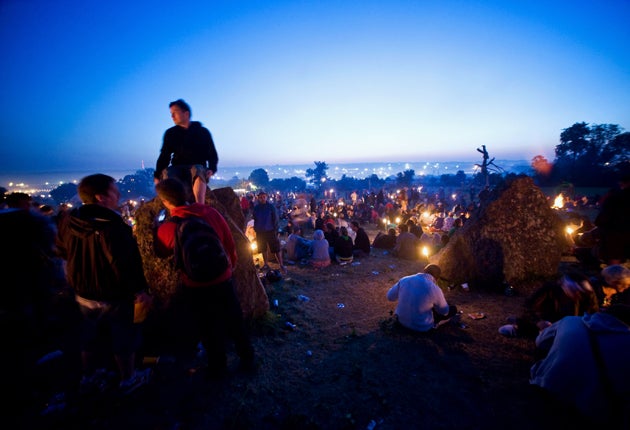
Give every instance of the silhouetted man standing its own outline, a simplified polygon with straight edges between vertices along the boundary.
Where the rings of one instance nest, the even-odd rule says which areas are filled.
[[[172,119],[175,125],[167,130],[164,135],[162,147],[156,165],[154,180],[156,184],[161,179],[168,177],[175,177],[192,186],[193,194],[196,202],[204,205],[208,179],[217,172],[218,155],[210,132],[197,121],[191,121],[191,108],[183,99],[179,99],[169,104]]]

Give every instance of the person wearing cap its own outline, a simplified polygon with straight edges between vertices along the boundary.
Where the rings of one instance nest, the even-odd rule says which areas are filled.
[[[457,314],[456,306],[448,304],[441,289],[436,283],[442,273],[439,266],[435,264],[428,264],[421,273],[403,277],[390,288],[386,296],[389,301],[398,301],[395,313],[398,323],[410,330],[421,332],[426,332],[438,326],[441,321],[445,321]]]
[[[258,202],[254,207],[252,212],[254,223],[254,230],[256,234],[256,241],[259,252],[262,253],[264,264],[263,269],[269,269],[269,259],[268,252],[273,253],[277,260],[280,266],[280,270],[286,274],[286,268],[283,263],[282,250],[278,236],[279,218],[276,210],[274,206],[268,202],[266,192],[262,191],[258,193]]]

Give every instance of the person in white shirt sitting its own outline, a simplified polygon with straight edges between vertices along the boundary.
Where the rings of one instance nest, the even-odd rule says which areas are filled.
[[[395,313],[398,323],[410,330],[421,332],[426,332],[437,327],[439,322],[448,320],[457,314],[456,306],[448,304],[441,289],[436,283],[442,273],[440,267],[434,264],[429,264],[424,268],[423,272],[408,276],[402,278],[391,287],[386,296],[389,301],[398,301]]]

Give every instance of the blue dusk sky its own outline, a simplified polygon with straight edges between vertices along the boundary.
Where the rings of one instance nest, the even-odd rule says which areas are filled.
[[[561,131],[577,122],[617,124],[628,130],[630,123],[630,0],[618,0],[374,1],[189,1],[1,0],[0,5],[1,58],[0,83],[4,102],[0,105],[0,171],[103,170],[155,167],[164,131],[172,125],[167,103],[182,97],[192,106],[192,119],[200,121],[212,132],[220,158],[219,167],[325,162],[421,161],[480,160],[475,148],[485,144],[493,158],[529,160],[540,153],[552,161]]]

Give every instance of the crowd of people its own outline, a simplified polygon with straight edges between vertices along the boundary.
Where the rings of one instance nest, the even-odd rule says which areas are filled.
[[[594,224],[583,222],[583,231],[606,236],[596,247],[589,248],[589,256],[599,267],[606,266],[595,276],[588,277],[578,270],[560,273],[557,279],[546,282],[525,301],[525,308],[521,316],[508,316],[508,324],[499,327],[499,334],[510,337],[525,337],[534,341],[536,361],[531,369],[530,383],[540,389],[542,396],[590,422],[622,423],[628,425],[629,392],[626,384],[619,382],[629,380],[626,363],[630,357],[630,304],[628,297],[630,282],[630,269],[621,264],[629,259],[626,231],[629,225],[628,198],[622,191],[627,188],[627,178],[623,177],[613,199],[604,204]],[[422,201],[405,207],[387,199],[378,209],[368,206],[375,214],[367,217],[359,205],[370,200],[356,196],[351,200],[323,201],[315,205],[311,216],[304,222],[304,210],[301,214],[302,223],[292,223],[291,213],[279,197],[277,201],[279,210],[285,207],[283,216],[292,228],[284,248],[288,262],[308,262],[316,238],[328,245],[329,253],[325,264],[347,264],[355,259],[368,257],[373,249],[387,250],[396,258],[420,261],[419,250],[425,247],[432,254],[447,244],[450,237],[464,225],[474,207],[454,206],[445,210],[443,201]],[[396,324],[403,330],[418,333],[427,333],[452,320],[458,321],[457,306],[447,302],[438,283],[442,270],[431,263],[418,273],[401,278],[387,291],[386,300],[397,302],[394,316]],[[371,223],[382,229],[367,248],[360,223]],[[305,237],[304,230],[313,232],[313,241]],[[616,233],[595,232],[603,228]],[[358,243],[362,243],[366,250],[358,251]],[[579,360],[572,359],[579,354]]]
[[[245,220],[249,239],[258,245],[258,250],[263,254],[265,270],[271,257],[285,274],[288,265],[311,263],[313,241],[317,231],[321,231],[329,248],[330,261],[334,264],[347,264],[370,255],[373,249],[387,250],[397,257],[409,260],[421,260],[428,255],[432,255],[445,245],[453,234],[462,227],[476,206],[473,202],[467,205],[464,199],[455,199],[451,196],[451,206],[441,190],[433,194],[421,194],[417,189],[405,188],[389,193],[384,190],[359,192],[355,190],[343,196],[329,195],[317,201],[314,196],[303,193],[285,193],[260,191],[256,194],[248,192],[240,197],[240,204]],[[365,231],[366,224],[381,230],[372,241]],[[264,206],[259,205],[264,198]],[[264,233],[256,234],[264,229]],[[274,216],[272,223],[269,218]]]
[[[84,177],[78,185],[82,206],[55,211],[32,203],[30,196],[12,192],[5,200],[7,207],[0,212],[3,239],[20,245],[10,253],[3,249],[2,262],[8,286],[21,284],[21,288],[8,288],[2,304],[2,331],[8,348],[17,354],[4,355],[0,368],[13,396],[6,413],[22,409],[31,395],[28,389],[39,365],[55,359],[45,354],[54,345],[65,368],[75,377],[63,381],[63,389],[77,396],[104,389],[112,382],[123,397],[150,382],[151,370],[139,368],[137,356],[142,342],[142,318],[138,312],[152,301],[134,231],[122,214],[120,192],[113,177],[98,173]],[[605,267],[597,277],[589,278],[577,272],[560,273],[557,280],[546,283],[526,301],[524,313],[498,329],[500,334],[511,337],[521,336],[534,339],[538,359],[531,369],[531,382],[593,421],[604,417],[628,423],[630,339],[630,270],[623,264],[628,260],[629,228],[628,177],[622,177],[620,190],[606,199],[594,224],[600,236],[599,261]],[[397,258],[421,262],[421,248],[432,254],[448,243],[450,237],[463,227],[476,205],[453,199],[451,206],[441,193],[423,198],[417,189],[405,189],[389,195],[383,190],[351,193],[348,198],[334,196],[318,201],[312,196],[260,192],[240,199],[247,232],[263,256],[262,272],[274,264],[286,275],[290,265],[302,264],[319,271],[333,264],[346,265],[370,257],[374,249],[382,249]],[[255,370],[255,355],[232,279],[238,261],[234,238],[223,215],[205,201],[209,178],[217,171],[218,156],[210,132],[198,122],[190,121],[191,109],[181,98],[169,105],[175,126],[166,131],[156,166],[155,184],[157,197],[169,213],[165,221],[155,225],[155,251],[160,258],[181,253],[180,219],[195,218],[207,224],[229,260],[228,266],[210,280],[194,279],[183,265],[178,267],[178,284],[195,343],[189,347],[191,355],[202,345],[209,377],[224,377],[227,365],[227,340],[233,341],[242,370]],[[429,333],[457,315],[457,306],[447,302],[439,284],[441,267],[430,263],[417,273],[402,277],[388,289],[385,299],[397,303],[394,316],[398,325],[406,331]],[[13,276],[19,261],[31,261],[34,267],[22,277]],[[371,242],[363,226],[370,223],[382,230]],[[52,317],[60,312],[65,316],[60,320]],[[29,237],[17,237],[26,231]]]
[[[112,391],[121,396],[126,396],[149,383],[152,376],[150,367],[140,368],[137,355],[143,344],[143,324],[153,299],[145,276],[142,258],[132,226],[125,217],[128,211],[123,202],[115,179],[105,174],[94,174],[83,177],[77,187],[81,203],[77,208],[65,207],[56,212],[36,203],[25,193],[10,193],[4,200],[5,207],[0,212],[3,239],[17,246],[3,247],[2,269],[7,288],[15,294],[3,295],[0,324],[5,345],[12,353],[3,355],[2,372],[11,396],[2,408],[8,417],[18,417],[25,411],[27,415],[35,403],[43,407],[41,414],[49,413],[83,397]],[[193,333],[189,353],[196,356],[198,347],[203,347],[208,377],[223,377],[227,371],[227,340],[233,340],[243,370],[250,371],[254,368],[255,356],[232,280],[237,257],[233,236],[225,219],[218,211],[204,202],[208,180],[216,170],[218,159],[210,133],[197,122],[190,122],[190,108],[182,99],[169,104],[175,126],[166,131],[156,170],[156,193],[169,214],[168,219],[155,226],[155,248],[157,256],[183,255],[182,240],[192,244],[192,234],[185,239],[175,220],[193,218],[208,226],[230,262],[225,269],[210,279],[199,280],[190,277],[186,265],[178,266],[177,288],[182,291],[181,314],[188,317],[187,332]],[[28,276],[17,276],[16,267],[23,267],[24,262],[30,262]],[[50,373],[38,380],[47,366]],[[53,392],[53,398],[40,398]]]

